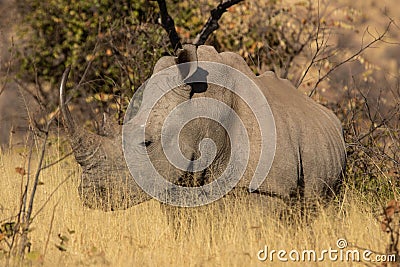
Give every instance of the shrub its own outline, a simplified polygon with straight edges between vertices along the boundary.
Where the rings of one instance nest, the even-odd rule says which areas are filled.
[[[155,3],[143,0],[137,1],[120,0],[116,1],[101,0],[77,1],[54,0],[48,1],[32,1],[24,0],[19,2],[21,11],[24,15],[24,28],[20,29],[25,41],[24,49],[20,53],[19,58],[22,63],[20,74],[26,81],[35,81],[36,76],[42,82],[48,82],[52,85],[57,85],[64,70],[67,65],[72,65],[74,74],[71,80],[74,84],[78,84],[86,72],[81,89],[77,91],[75,96],[83,95],[83,100],[88,95],[103,93],[97,96],[97,105],[104,103],[116,96],[132,95],[133,90],[139,86],[150,74],[152,66],[166,49],[166,41],[163,29],[156,24]]]

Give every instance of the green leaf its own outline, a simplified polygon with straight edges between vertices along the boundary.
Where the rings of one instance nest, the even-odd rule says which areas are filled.
[[[58,245],[57,244],[55,245],[57,249],[63,252],[67,251],[67,247],[66,249],[65,245],[60,245],[62,244]]]
[[[30,261],[41,261],[43,256],[40,252],[36,251],[31,251],[26,254],[26,259],[28,259]]]

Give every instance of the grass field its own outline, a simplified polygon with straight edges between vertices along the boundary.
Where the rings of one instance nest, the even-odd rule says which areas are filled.
[[[169,223],[158,202],[153,200],[124,211],[106,212],[92,210],[82,207],[77,191],[79,168],[71,158],[43,171],[40,180],[43,184],[39,186],[34,205],[32,230],[28,235],[32,244],[26,259],[34,265],[53,266],[283,266],[276,253],[263,262],[257,259],[259,251],[267,246],[270,254],[272,250],[298,251],[300,255],[300,262],[291,261],[288,254],[282,257],[289,259],[285,266],[291,266],[296,263],[300,266],[305,266],[301,259],[303,250],[315,250],[319,259],[323,250],[331,249],[345,252],[351,250],[358,249],[362,258],[364,248],[375,252],[384,253],[388,242],[388,235],[382,231],[377,216],[382,209],[376,204],[369,203],[353,190],[346,188],[343,200],[339,202],[332,202],[328,207],[320,207],[314,218],[306,222],[296,216],[280,219],[274,215],[261,215],[257,207],[253,207],[243,199],[223,199],[226,205],[187,210],[180,209],[180,227],[175,227]],[[16,215],[20,205],[22,176],[14,168],[24,166],[24,159],[19,153],[1,153],[0,162],[0,171],[2,180],[0,191],[0,218],[2,223]],[[306,266],[363,266],[366,262],[356,263],[344,260],[331,261],[326,253],[324,261],[306,261]],[[338,249],[337,243],[338,239],[345,239],[349,245],[343,249]],[[7,262],[4,252],[0,263],[3,267]],[[17,257],[12,257],[10,264],[16,262]],[[6,250],[6,244],[2,241],[1,248]],[[373,261],[376,254],[372,253],[370,257]],[[61,181],[70,176],[60,187]],[[260,257],[266,256],[261,252]],[[51,194],[59,186],[58,190]]]

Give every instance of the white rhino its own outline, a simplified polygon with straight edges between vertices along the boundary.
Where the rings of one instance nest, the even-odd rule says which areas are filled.
[[[154,75],[171,66],[186,62],[200,62],[207,61],[225,64],[243,73],[257,85],[268,102],[273,115],[276,129],[276,150],[269,172],[265,172],[263,182],[251,193],[280,199],[289,202],[295,200],[324,199],[337,192],[345,165],[346,153],[341,124],[334,113],[301,93],[288,81],[277,77],[273,72],[267,72],[259,76],[255,75],[239,55],[229,52],[218,53],[213,47],[202,45],[197,47],[193,45],[185,45],[176,57],[168,56],[160,58],[154,69]],[[129,145],[138,147],[137,151],[145,151],[158,172],[166,179],[180,186],[193,187],[206,185],[218,178],[228,165],[232,147],[227,131],[216,122],[206,118],[199,118],[188,123],[179,133],[179,149],[190,162],[200,157],[199,144],[206,138],[213,140],[216,150],[207,168],[195,172],[189,164],[186,169],[181,170],[172,165],[164,153],[161,138],[163,124],[165,119],[172,110],[180,104],[191,99],[203,98],[214,99],[223,103],[233,111],[225,113],[211,105],[206,107],[231,123],[228,129],[235,129],[238,119],[242,121],[247,132],[249,147],[249,159],[243,175],[235,186],[237,189],[248,188],[257,166],[264,163],[259,161],[261,150],[261,133],[252,110],[235,92],[214,84],[190,83],[178,86],[167,94],[153,107],[145,126],[137,122],[142,115],[153,89],[145,87],[141,106],[135,114],[130,114],[127,121],[132,132],[145,132],[145,140],[133,137]],[[84,204],[92,208],[107,210],[124,209],[150,199],[129,173],[122,149],[121,126],[114,125],[112,121],[106,121],[102,135],[91,133],[76,125],[65,102],[65,86],[68,73],[67,69],[62,79],[60,90],[60,104],[66,130],[77,161],[82,168],[82,174],[79,193]],[[187,77],[197,70],[190,70]]]

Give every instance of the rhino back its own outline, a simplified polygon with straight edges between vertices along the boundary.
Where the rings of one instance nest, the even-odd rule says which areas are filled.
[[[340,122],[334,113],[311,99],[297,90],[289,81],[278,78],[272,71],[258,77],[258,81],[268,101],[274,116],[277,135],[277,142],[275,158],[267,180],[268,186],[278,191],[282,181],[289,179],[297,185],[288,192],[286,187],[285,194],[300,193],[308,197],[319,195],[325,191],[332,193],[335,189],[345,164],[345,146]],[[292,173],[288,173],[286,169],[293,169]]]

